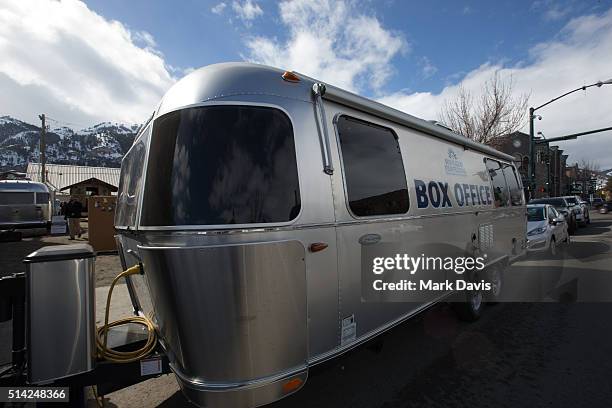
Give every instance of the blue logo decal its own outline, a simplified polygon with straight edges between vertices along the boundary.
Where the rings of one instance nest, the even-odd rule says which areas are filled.
[[[446,174],[460,176],[466,176],[467,174],[462,161],[458,157],[457,153],[453,149],[449,148],[448,151],[448,158],[446,158],[444,163],[445,169]]]

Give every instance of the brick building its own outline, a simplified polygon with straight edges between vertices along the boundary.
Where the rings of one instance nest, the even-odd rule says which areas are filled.
[[[534,198],[553,196],[560,196],[569,194],[569,181],[566,171],[566,163],[568,155],[564,154],[562,150],[557,146],[550,146],[547,144],[535,144],[535,191],[531,196]],[[516,132],[501,137],[496,140],[496,148],[501,151],[514,157],[516,165],[521,175],[523,184],[527,188],[527,179],[529,163],[529,135],[522,132]],[[529,197],[527,190],[526,197]]]

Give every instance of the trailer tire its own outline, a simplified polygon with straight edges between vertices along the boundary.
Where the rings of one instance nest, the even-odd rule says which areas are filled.
[[[498,265],[490,268],[487,272],[487,281],[492,284],[492,290],[487,291],[486,299],[488,304],[496,304],[501,300],[504,286],[504,275],[506,267],[505,265]]]
[[[465,321],[472,322],[478,320],[481,314],[484,303],[484,296],[482,291],[465,291],[464,294],[466,301],[453,303],[453,307],[459,319]]]

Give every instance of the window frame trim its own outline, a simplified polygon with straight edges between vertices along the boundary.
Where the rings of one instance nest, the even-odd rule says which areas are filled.
[[[150,123],[151,131],[145,155],[145,167],[144,171],[146,171],[149,163],[150,145],[152,143],[154,126],[158,119],[171,113],[190,108],[221,106],[227,105],[232,106],[248,106],[270,108],[275,109],[283,113],[288,119],[290,123],[294,145],[294,150],[299,193],[300,195],[300,211],[291,221],[269,223],[223,224],[172,225],[166,226],[146,226],[141,224],[142,203],[144,200],[144,191],[147,184],[148,172],[145,172],[141,189],[142,192],[137,215],[136,230],[143,231],[173,231],[242,230],[265,229],[295,225],[301,217],[304,210],[304,203],[300,169],[296,138],[296,127],[293,118],[285,108],[277,104],[272,103],[228,100],[221,101],[215,100],[185,105],[165,112],[161,115],[153,117]]]
[[[336,139],[336,143],[338,152],[343,184],[344,200],[345,206],[349,215],[356,220],[387,220],[391,218],[402,218],[409,215],[411,206],[410,197],[410,190],[408,182],[408,178],[406,172],[406,168],[403,161],[403,151],[400,142],[400,137],[394,128],[373,122],[370,117],[367,120],[354,116],[346,112],[339,112],[334,115],[333,122]],[[400,152],[401,161],[403,169],[403,176],[406,184],[408,208],[404,213],[381,214],[377,215],[362,216],[356,215],[350,207],[347,182],[341,143],[339,133],[339,120],[343,117],[345,117],[378,127],[390,130],[397,141]]]

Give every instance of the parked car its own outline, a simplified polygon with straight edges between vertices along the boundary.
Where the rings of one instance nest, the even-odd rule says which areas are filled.
[[[551,198],[543,198],[531,200],[528,204],[549,204],[553,206],[558,212],[564,216],[567,226],[569,234],[573,234],[577,228],[577,222],[576,213],[580,211],[579,209],[567,202],[566,198],[560,197],[553,197]]]
[[[599,210],[600,214],[607,214],[607,213],[612,211],[612,201],[608,201],[608,202],[603,203]]]
[[[563,242],[568,243],[570,242],[567,223],[563,215],[558,212],[552,205],[546,204],[531,204],[527,206],[528,219],[527,234],[527,246],[528,252],[542,252],[547,251],[554,256],[557,252],[557,246]]]
[[[606,202],[601,198],[599,197],[595,198],[593,198],[590,203],[591,204],[591,208],[598,209]]]
[[[573,205],[576,210],[576,219],[580,226],[585,226],[590,223],[590,217],[587,204],[578,196],[565,196],[566,201],[570,204]]]

